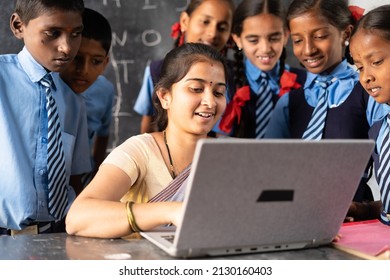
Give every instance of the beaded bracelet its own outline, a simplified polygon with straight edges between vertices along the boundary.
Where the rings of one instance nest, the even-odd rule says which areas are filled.
[[[136,222],[132,211],[132,207],[134,203],[134,201],[127,201],[126,204],[127,214],[128,222],[132,231],[135,232],[139,232],[141,231]]]

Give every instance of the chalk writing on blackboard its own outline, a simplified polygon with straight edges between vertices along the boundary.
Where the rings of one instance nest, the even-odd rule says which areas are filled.
[[[174,41],[170,35],[172,24],[179,20],[181,12],[185,10],[191,0],[84,0],[85,6],[93,9],[104,15],[110,22],[112,29],[112,45],[110,53],[110,62],[105,72],[105,76],[114,84],[117,94],[113,110],[113,120],[110,133],[109,151],[131,136],[138,134],[141,117],[133,111],[133,107],[141,86],[144,70],[150,61],[157,59],[162,59],[173,46]],[[1,40],[0,53],[15,53],[19,52],[23,44],[12,35],[9,26],[9,20],[14,8],[14,1],[0,1],[0,36]],[[237,4],[241,0],[232,0]]]

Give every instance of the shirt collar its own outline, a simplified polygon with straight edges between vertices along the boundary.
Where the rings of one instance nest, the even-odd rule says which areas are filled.
[[[245,64],[246,74],[249,76],[247,77],[253,81],[258,81],[261,75],[264,71],[260,70],[260,69],[251,63],[249,59],[245,58]],[[278,79],[278,72],[280,67],[279,66],[279,61],[274,68],[270,71],[266,72],[266,73],[271,79],[276,80]]]
[[[307,76],[304,88],[305,89],[310,87],[310,88],[314,87],[315,83],[314,80],[319,76],[329,76],[329,75],[341,80],[341,79],[348,78],[348,79],[355,74],[357,76],[356,72],[349,65],[345,58],[342,62],[337,65],[335,69],[330,73],[324,72],[320,74],[316,74],[309,72],[307,72]]]
[[[48,73],[46,69],[35,60],[25,46],[22,50],[18,55],[18,58],[21,65],[24,70],[32,82],[38,82]]]
[[[382,106],[383,112],[383,116],[386,117],[389,113],[390,115],[390,105],[385,103],[383,103]]]
[[[279,70],[279,61],[277,64],[271,71],[265,72],[261,70],[254,65],[248,60],[250,59],[245,59],[245,71],[250,88],[256,93],[258,93],[262,80],[261,74],[264,73],[267,75],[268,82],[272,92],[277,93],[279,90],[279,74],[278,76]]]

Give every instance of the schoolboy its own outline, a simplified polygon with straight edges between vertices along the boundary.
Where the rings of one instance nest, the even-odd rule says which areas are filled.
[[[11,29],[16,37],[24,41],[24,48],[18,54],[0,55],[0,152],[1,156],[0,167],[0,234],[44,233],[64,231],[64,218],[70,205],[75,197],[75,192],[70,183],[70,176],[90,172],[90,163],[88,155],[88,146],[86,113],[82,99],[74,94],[61,80],[58,73],[66,67],[77,53],[81,40],[82,25],[83,0],[17,0],[15,10],[10,19]]]
[[[87,113],[88,129],[88,133],[91,155],[92,172],[83,176],[83,185],[87,184],[97,171],[98,168],[106,156],[106,151],[109,138],[109,132],[112,116],[112,109],[115,92],[114,86],[102,75],[109,61],[109,53],[112,36],[111,27],[107,19],[101,14],[89,8],[85,8],[83,14],[83,26],[84,26],[80,48],[75,58],[64,71],[61,71],[60,76],[73,91],[82,96],[85,102]]]

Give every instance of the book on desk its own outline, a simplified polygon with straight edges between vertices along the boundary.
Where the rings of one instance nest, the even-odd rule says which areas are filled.
[[[367,220],[369,221],[352,222],[343,224],[339,231],[339,239],[331,244],[338,249],[365,259],[380,260],[390,260],[390,227],[382,223],[378,220]]]

